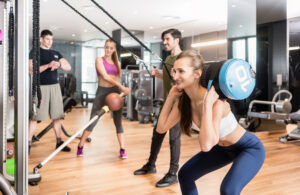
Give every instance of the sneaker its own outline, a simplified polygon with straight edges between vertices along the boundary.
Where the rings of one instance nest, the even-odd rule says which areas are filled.
[[[134,170],[134,175],[143,175],[152,173],[156,173],[156,167],[153,165],[149,165],[148,163],[146,164],[141,168],[135,171]]]
[[[84,156],[83,151],[83,146],[80,147],[79,145],[77,148],[77,156],[79,157]]]
[[[176,175],[169,173],[167,173],[163,178],[156,183],[156,187],[166,187],[176,183],[178,183],[177,175],[175,174]]]
[[[126,153],[125,149],[120,149],[120,158],[123,159],[127,159],[128,157]]]
[[[65,146],[62,150],[62,151],[69,152],[71,151],[71,148],[67,146]],[[61,142],[56,144],[56,149],[61,146],[64,142],[62,140]]]

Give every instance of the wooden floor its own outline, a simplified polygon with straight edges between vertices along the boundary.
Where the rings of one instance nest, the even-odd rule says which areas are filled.
[[[40,169],[42,176],[42,181],[36,186],[29,186],[29,195],[64,195],[67,191],[71,195],[127,194],[134,195],[150,194],[152,195],[181,194],[180,189],[178,184],[165,188],[156,188],[155,183],[164,176],[169,167],[169,151],[168,134],[165,139],[157,161],[157,173],[143,176],[134,176],[133,171],[142,166],[146,161],[149,154],[152,132],[152,128],[151,124],[140,124],[123,120],[123,125],[125,130],[126,146],[129,158],[125,160],[119,159],[119,149],[114,126],[109,114],[107,114],[101,118],[92,135],[92,142],[85,145],[84,157],[76,157],[76,148],[79,141],[78,138],[70,143],[72,151],[68,153],[62,151]],[[266,151],[266,159],[262,168],[258,174],[243,190],[241,194],[248,195],[291,195],[300,194],[300,144],[294,143],[283,144],[278,141],[278,137],[286,133],[283,131],[270,133],[255,133],[265,145]],[[31,150],[31,154],[29,160],[29,171],[55,150],[55,137],[52,130],[42,138],[39,142],[35,142]],[[199,194],[208,195],[218,195],[220,184],[230,165],[207,175],[197,181],[197,185]],[[67,130],[71,133],[75,132],[88,122],[90,109],[74,109],[68,114],[63,122]],[[200,150],[196,134],[191,137],[182,136],[182,145],[181,149],[180,166]],[[49,120],[38,125],[38,132],[49,124]],[[292,128],[295,126],[290,126],[287,128]]]

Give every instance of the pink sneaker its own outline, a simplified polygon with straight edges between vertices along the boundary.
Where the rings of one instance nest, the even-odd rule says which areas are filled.
[[[120,158],[123,159],[127,159],[128,157],[126,153],[125,149],[120,149]]]
[[[79,157],[84,156],[83,151],[83,146],[80,147],[79,145],[77,148],[77,156]]]

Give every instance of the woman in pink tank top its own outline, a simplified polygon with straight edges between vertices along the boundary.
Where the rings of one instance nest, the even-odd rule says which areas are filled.
[[[108,94],[113,93],[118,93],[122,92],[126,95],[130,93],[130,89],[122,85],[119,81],[121,73],[121,70],[116,49],[116,43],[112,40],[108,39],[105,43],[105,55],[100,58],[96,58],[96,69],[98,77],[98,88],[96,94],[95,100],[94,100],[90,118],[93,118],[97,113],[105,104],[105,98]],[[125,151],[124,138],[124,133],[121,121],[122,117],[122,109],[113,112],[113,119],[116,129],[117,136],[120,147],[120,158],[124,159],[128,157]],[[82,135],[79,145],[78,144],[77,156],[83,156],[83,146],[86,140],[96,125],[98,120],[93,123],[86,129]]]

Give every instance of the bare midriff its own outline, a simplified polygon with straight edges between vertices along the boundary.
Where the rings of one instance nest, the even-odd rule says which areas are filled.
[[[111,83],[102,78],[102,76],[98,76],[98,86],[105,87],[112,87],[115,85]],[[118,77],[114,75],[109,75],[110,77],[111,78],[116,81],[118,81]]]
[[[233,144],[234,144],[239,141],[239,140],[244,134],[246,132],[244,128],[243,128],[239,125],[238,124],[234,131],[224,137],[223,137],[219,140],[218,145],[223,146],[229,146]]]

